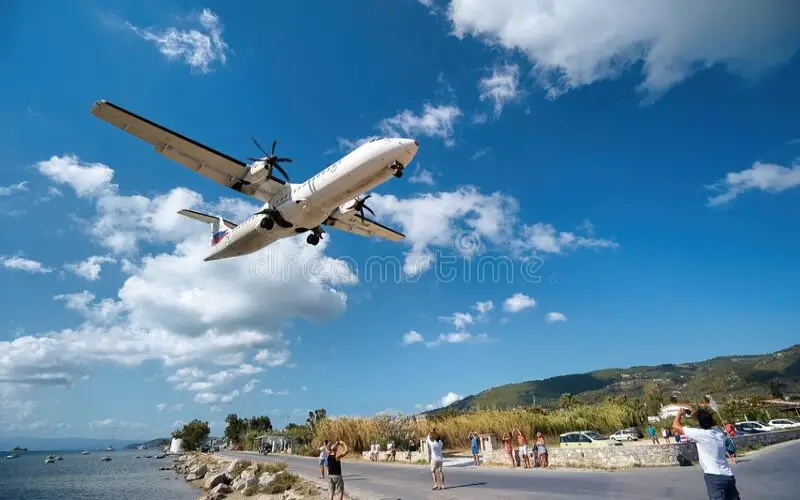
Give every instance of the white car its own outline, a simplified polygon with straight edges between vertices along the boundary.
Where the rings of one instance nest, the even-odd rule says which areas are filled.
[[[759,422],[755,421],[742,421],[735,424],[737,426],[741,426],[745,428],[753,429],[757,431],[762,431],[762,432],[775,430],[774,428],[768,425],[765,425]]]
[[[620,430],[611,435],[610,438],[611,440],[620,441],[637,441],[639,438],[637,434],[630,430]]]
[[[785,429],[800,428],[800,422],[795,421],[791,419],[772,419],[767,424],[775,429]]]

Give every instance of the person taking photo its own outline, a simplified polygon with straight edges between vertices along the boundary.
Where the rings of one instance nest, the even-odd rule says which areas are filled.
[[[681,420],[684,415],[692,415],[692,410],[684,408],[675,415],[672,427],[676,435],[683,435],[696,443],[700,465],[704,473],[704,479],[709,500],[740,500],[733,471],[727,460],[725,446],[725,435],[720,428],[715,426],[713,416],[706,408],[699,408],[693,413],[701,428],[684,427]]]

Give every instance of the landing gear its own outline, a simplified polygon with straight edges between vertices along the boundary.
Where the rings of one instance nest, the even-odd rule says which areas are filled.
[[[275,224],[274,220],[268,216],[266,216],[261,220],[259,224],[262,229],[268,230],[272,230]]]
[[[314,246],[318,245],[322,237],[322,235],[325,231],[318,226],[311,229],[312,233],[308,235],[306,240],[308,244]]]
[[[405,167],[403,164],[398,161],[396,161],[389,167],[394,171],[394,175],[396,178],[400,178],[403,176],[403,172]]]

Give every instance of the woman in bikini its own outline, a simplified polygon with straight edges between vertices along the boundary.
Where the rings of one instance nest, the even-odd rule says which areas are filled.
[[[512,433],[509,432],[503,435],[503,444],[506,452],[511,462],[511,467],[514,468],[516,467],[516,462],[514,457],[512,439]]]
[[[540,467],[547,467],[548,463],[547,447],[545,441],[541,432],[537,432],[536,437],[536,441],[535,443],[540,461]]]

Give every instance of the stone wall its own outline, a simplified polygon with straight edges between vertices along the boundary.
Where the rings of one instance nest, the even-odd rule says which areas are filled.
[[[675,443],[656,445],[632,445],[574,448],[562,448],[558,445],[548,445],[549,465],[558,467],[606,469],[616,469],[636,467],[651,467],[675,465],[691,465],[698,460],[696,443]],[[765,446],[791,440],[800,439],[800,429],[736,436],[734,440],[737,449],[755,445]],[[504,450],[488,450],[481,453],[483,461],[505,465],[509,465],[509,459]],[[515,458],[519,464],[518,452],[515,448]]]

